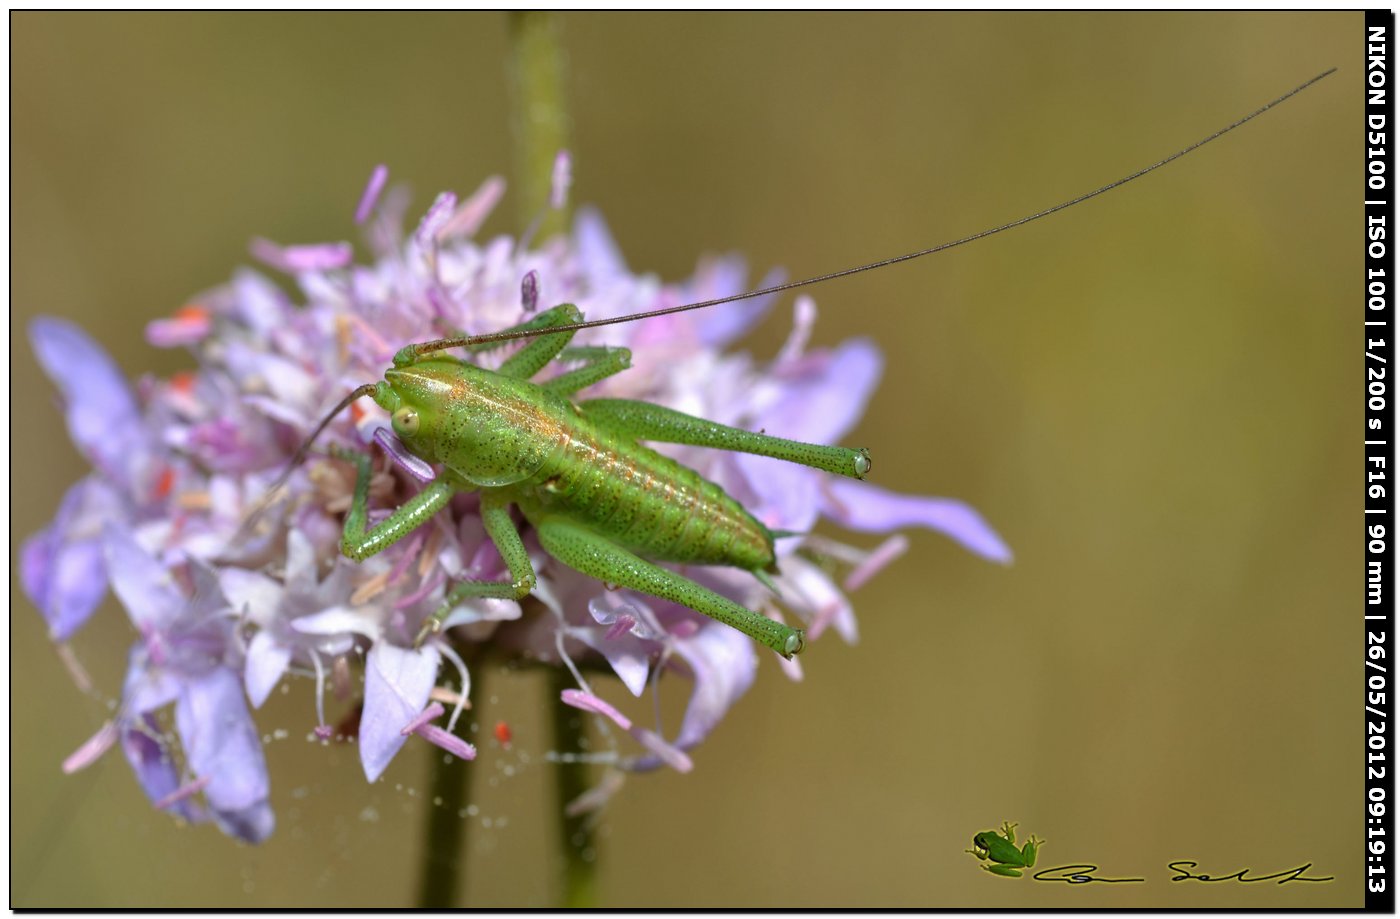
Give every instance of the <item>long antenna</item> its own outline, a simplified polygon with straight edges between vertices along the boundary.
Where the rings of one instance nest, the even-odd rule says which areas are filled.
[[[378,383],[369,383],[357,387],[349,393],[332,409],[322,418],[314,430],[302,442],[289,464],[288,470],[284,472],[270,490],[274,491],[284,483],[290,472],[304,460],[310,448],[316,439],[334,419],[338,415],[361,397],[373,394],[377,387]]]
[[[332,421],[355,401],[364,396],[373,394],[378,384],[371,383],[357,387],[349,393],[329,412],[321,419],[311,434],[304,439],[293,456],[275,482],[265,490],[264,495],[255,508],[245,517],[227,545],[232,546],[236,545],[252,530],[253,526],[273,503],[278,492],[305,459],[313,443]]]
[[[1234,130],[1298,94],[1336,71],[1334,67],[1312,78],[1225,127],[1161,160],[1094,190],[1017,220],[926,249],[809,278],[724,297],[605,319],[593,320],[545,328],[495,332],[474,336],[441,339],[410,346],[413,353],[418,356],[451,348],[534,337],[545,334],[555,334],[661,316],[788,291],[911,260],[950,249],[1021,226],[1084,202],[1144,176],[1184,156]]]

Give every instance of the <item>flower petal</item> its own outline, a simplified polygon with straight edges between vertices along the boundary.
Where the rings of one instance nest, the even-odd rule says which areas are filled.
[[[814,443],[836,443],[856,424],[882,373],[883,359],[878,348],[869,339],[854,339],[844,343],[824,357],[820,372],[808,374],[784,386],[782,398],[763,414],[760,424],[769,434]]]
[[[580,267],[596,282],[606,282],[627,272],[627,267],[619,249],[601,215],[596,209],[585,207],[579,209],[575,222],[574,243]]]
[[[189,768],[197,779],[208,780],[203,794],[216,822],[225,833],[248,842],[257,843],[267,838],[275,827],[275,818],[268,801],[269,783],[261,742],[244,700],[241,682],[232,670],[220,666],[197,678],[186,680],[175,710],[176,722]]]
[[[676,651],[688,664],[694,676],[695,686],[676,741],[677,746],[687,749],[695,745],[709,733],[733,703],[749,689],[756,674],[757,664],[753,642],[738,631],[719,624],[713,624],[701,628],[694,636],[676,642]]]
[[[97,469],[133,492],[151,450],[145,427],[131,390],[120,370],[102,347],[75,324],[51,317],[38,317],[30,323],[30,340],[38,361],[63,395],[70,437]]]
[[[287,553],[283,580],[288,594],[304,596],[313,593],[317,585],[318,566],[314,547],[301,531],[295,528],[288,531],[287,546]]]
[[[369,782],[377,780],[407,739],[400,732],[426,705],[438,671],[439,653],[431,644],[416,650],[400,648],[380,639],[373,645],[365,659],[365,697],[359,732],[361,762]]]
[[[252,269],[242,268],[235,273],[231,287],[231,293],[238,315],[258,337],[264,338],[272,336],[277,330],[285,328],[291,311],[291,306],[282,290],[266,277]]]
[[[522,610],[518,601],[489,598],[476,598],[463,601],[453,608],[447,617],[442,620],[441,629],[445,631],[450,628],[481,622],[513,621],[521,618]]]
[[[738,631],[718,623],[700,627],[692,636],[675,640],[674,648],[692,673],[693,688],[680,731],[672,746],[679,750],[688,750],[703,740],[721,719],[733,703],[749,689],[756,675],[757,663],[753,641]],[[638,760],[631,768],[642,771],[670,764],[656,755]]]
[[[720,349],[742,336],[765,317],[777,299],[776,293],[767,296],[723,304],[703,310],[694,315],[696,328],[701,342],[711,348]],[[694,299],[714,299],[742,292],[747,275],[746,265],[741,258],[731,257],[719,261],[713,269],[715,275],[708,289],[696,290]],[[762,278],[756,289],[761,289],[781,284],[785,278],[785,272],[775,268]]]
[[[818,491],[822,474],[778,459],[747,454],[737,454],[726,459],[743,475],[748,491],[753,493],[756,504],[751,507],[751,511],[768,529],[802,533],[812,530],[819,515]]]
[[[227,343],[221,359],[244,394],[271,394],[270,401],[281,407],[272,411],[279,419],[304,422],[312,417],[323,394],[321,381],[296,362],[280,355],[270,354],[239,342]]]
[[[103,547],[113,589],[133,622],[140,629],[167,629],[178,616],[185,603],[169,571],[145,550],[126,527],[110,522],[103,530]]]
[[[278,642],[269,629],[263,629],[255,634],[249,644],[246,655],[244,680],[249,698],[254,708],[260,708],[285,673],[292,656],[292,647]]]
[[[569,628],[568,634],[591,647],[605,658],[628,690],[635,696],[640,696],[646,685],[650,670],[651,657],[661,648],[655,641],[662,636],[657,632],[643,623],[655,621],[653,616],[638,607],[645,605],[638,601],[622,600],[610,594],[590,599],[588,607],[590,613],[604,628],[584,626]],[[615,624],[624,619],[630,620],[632,624],[628,630],[619,634],[613,634]]]
[[[150,656],[143,642],[137,641],[128,654],[128,666],[122,692],[122,705],[127,712],[138,715],[155,711],[175,701],[181,692],[180,680],[167,669],[151,665]]]
[[[299,617],[290,621],[291,628],[299,633],[310,635],[329,636],[348,633],[362,635],[371,639],[378,639],[380,632],[379,624],[373,619],[373,611],[366,607],[364,613],[348,606],[337,606],[319,612]]]
[[[108,584],[106,562],[100,537],[100,520],[117,517],[117,499],[108,487],[95,478],[87,478],[68,490],[50,527],[25,540],[21,552],[21,582],[25,591],[46,618],[53,641],[66,641],[91,617],[105,595]]]
[[[154,717],[146,715],[123,726],[120,736],[121,747],[142,788],[152,802],[162,801],[172,795],[180,786],[179,776],[173,761],[160,737],[160,729]],[[183,799],[167,808],[167,812],[175,813],[192,822],[203,819],[203,813],[193,801]]]
[[[284,594],[284,586],[262,573],[234,567],[224,567],[217,572],[220,588],[234,610],[252,622],[264,626],[275,620]]]
[[[900,495],[863,482],[832,478],[823,483],[823,514],[850,529],[865,532],[885,532],[904,527],[919,526],[944,533],[972,551],[990,560],[1006,564],[1012,560],[1012,552],[976,510],[960,501],[944,498]]]

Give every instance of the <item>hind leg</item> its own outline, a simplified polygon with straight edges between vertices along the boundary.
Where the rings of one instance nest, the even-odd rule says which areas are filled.
[[[678,603],[734,628],[789,659],[803,649],[803,630],[794,629],[758,614],[676,573],[645,560],[605,538],[569,521],[546,518],[535,525],[541,544],[549,555],[566,565],[594,578]]]
[[[596,399],[580,403],[579,407],[587,416],[604,422],[612,429],[637,439],[709,447],[772,457],[853,478],[864,479],[871,467],[868,450],[803,443],[726,426],[646,402],[618,399]]]

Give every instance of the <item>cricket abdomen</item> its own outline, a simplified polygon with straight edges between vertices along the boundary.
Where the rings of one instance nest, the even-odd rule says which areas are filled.
[[[529,480],[511,488],[525,516],[533,522],[546,516],[564,516],[644,557],[660,561],[733,566],[749,570],[769,569],[774,561],[771,533],[729,495],[693,470],[638,443],[617,440],[579,416],[568,427],[566,444]]]

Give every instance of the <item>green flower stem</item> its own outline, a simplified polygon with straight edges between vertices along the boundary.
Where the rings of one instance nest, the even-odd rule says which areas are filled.
[[[563,895],[560,902],[565,908],[592,908],[597,906],[597,851],[592,824],[588,815],[569,817],[564,812],[565,806],[592,786],[590,766],[583,761],[559,762],[554,768],[557,795],[555,805],[559,818],[559,841],[565,862]],[[551,689],[554,736],[554,749],[561,754],[578,754],[586,751],[587,732],[586,719],[582,712],[563,703],[561,699],[562,690],[574,687],[567,670],[555,667],[551,672]]]
[[[458,890],[463,887],[467,872],[466,842],[468,819],[460,815],[467,805],[474,764],[460,760],[434,748],[430,758],[432,763],[427,822],[420,872],[417,906],[422,909],[437,910],[457,907]],[[455,733],[471,743],[470,716],[470,711],[460,718]],[[481,686],[481,674],[478,670],[475,674],[476,690]]]
[[[568,229],[568,209],[555,210],[549,207],[554,160],[558,152],[569,147],[569,122],[565,91],[566,61],[561,42],[561,26],[558,14],[538,11],[520,11],[509,14],[510,48],[509,72],[513,98],[516,171],[515,181],[521,226],[526,227],[541,217],[539,234],[542,239]]]
[[[561,24],[558,14],[538,11],[522,11],[510,13],[510,77],[515,115],[516,177],[521,225],[527,227],[540,219],[538,232],[541,239],[568,229],[569,210],[550,208],[554,162],[559,151],[569,149],[569,122],[565,89],[566,60],[561,41]],[[597,857],[591,821],[584,817],[566,817],[564,807],[592,786],[589,765],[579,762],[561,762],[554,767],[557,795],[554,804],[559,822],[558,838],[565,864],[562,905],[573,908],[594,907],[597,900]],[[562,754],[579,753],[586,749],[586,723],[581,713],[560,701],[561,690],[574,687],[566,670],[553,667],[550,678],[553,724],[553,748]]]

